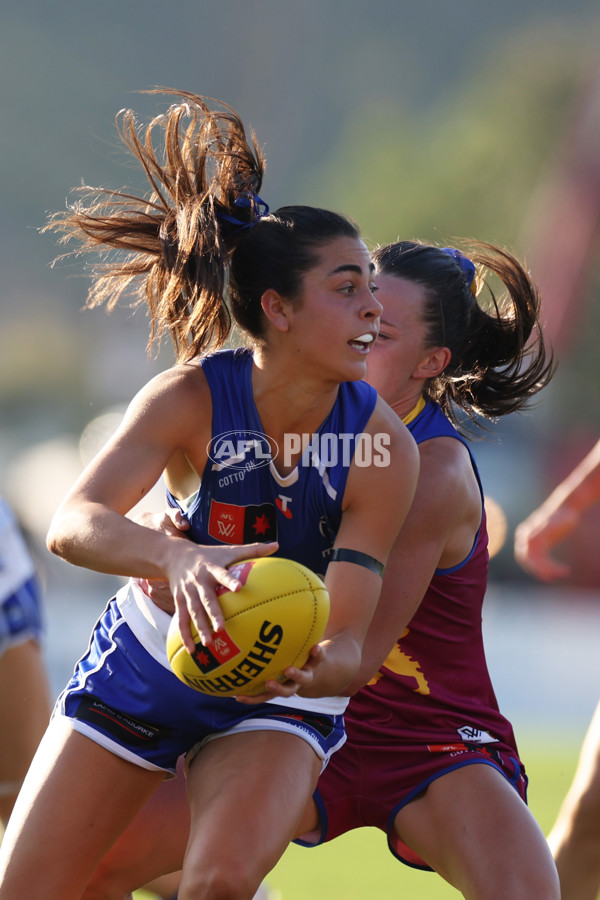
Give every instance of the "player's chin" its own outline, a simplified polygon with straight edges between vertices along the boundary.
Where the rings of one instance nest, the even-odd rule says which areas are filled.
[[[357,354],[356,352],[352,361],[352,365],[347,367],[348,373],[347,377],[343,380],[350,381],[365,380],[367,373],[367,354]]]
[[[329,375],[333,374],[334,379],[339,383],[357,381],[365,379],[367,372],[367,355],[359,352],[347,345],[345,354],[337,359],[332,365],[328,363],[327,374]]]

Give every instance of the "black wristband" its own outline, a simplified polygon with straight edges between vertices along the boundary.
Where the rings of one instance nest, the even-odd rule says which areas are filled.
[[[383,577],[385,566],[373,557],[360,551],[342,548],[334,548],[330,556],[330,562],[340,561],[341,562],[348,562],[360,565],[374,572],[381,577]]]

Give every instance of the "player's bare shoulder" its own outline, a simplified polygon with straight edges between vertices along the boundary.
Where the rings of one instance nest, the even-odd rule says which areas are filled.
[[[479,526],[481,514],[481,491],[468,449],[462,441],[449,436],[438,436],[419,444],[420,458],[420,477],[422,489],[419,493],[421,505],[429,510],[433,520],[444,521],[449,528],[455,528],[466,523],[475,531]]]
[[[202,368],[200,359],[195,359],[188,362],[176,364],[155,376],[146,386],[158,396],[165,395],[172,401],[176,401],[180,398],[182,402],[197,402],[210,397],[210,393],[207,381]]]
[[[478,494],[478,485],[469,451],[462,441],[450,436],[440,436],[424,441],[419,446],[421,461],[421,473],[428,472],[432,478],[436,472],[440,481],[446,481],[449,489],[455,492],[464,492],[468,485],[474,485]]]
[[[194,360],[189,362],[175,365],[156,375],[139,390],[130,406],[130,414],[154,412],[170,421],[195,414],[198,420],[203,419],[203,411],[207,411],[209,418],[211,413],[210,390],[199,361]]]

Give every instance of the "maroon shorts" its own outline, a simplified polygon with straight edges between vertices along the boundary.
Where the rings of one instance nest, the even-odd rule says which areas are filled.
[[[429,866],[395,835],[394,822],[397,812],[421,793],[436,779],[459,768],[474,764],[485,764],[495,767],[513,786],[526,803],[527,777],[514,749],[501,743],[481,744],[454,742],[446,744],[416,745],[385,745],[360,748],[347,742],[332,758],[320,778],[314,797],[320,816],[320,832],[304,835],[295,842],[303,846],[315,846],[356,828],[367,826],[377,827],[386,833],[390,850],[402,862],[415,868],[430,870]]]

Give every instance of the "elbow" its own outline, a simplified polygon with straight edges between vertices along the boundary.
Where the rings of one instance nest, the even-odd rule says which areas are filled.
[[[46,537],[46,547],[51,553],[60,557],[64,558],[65,552],[65,541],[60,529],[56,528],[53,523],[52,523]]]
[[[46,548],[53,554],[65,560],[69,560],[71,550],[74,543],[74,537],[73,530],[69,528],[67,523],[62,516],[57,513],[51,522],[46,538]]]
[[[361,666],[354,678],[348,684],[344,691],[344,696],[352,697],[352,696],[369,682],[373,676],[372,670],[366,671],[365,666]]]
[[[377,679],[379,670],[384,661],[387,654],[381,656],[375,653],[373,647],[369,646],[366,651],[363,645],[363,650],[359,666],[354,676],[347,686],[344,692],[344,696],[351,696],[370,683],[374,683]]]

